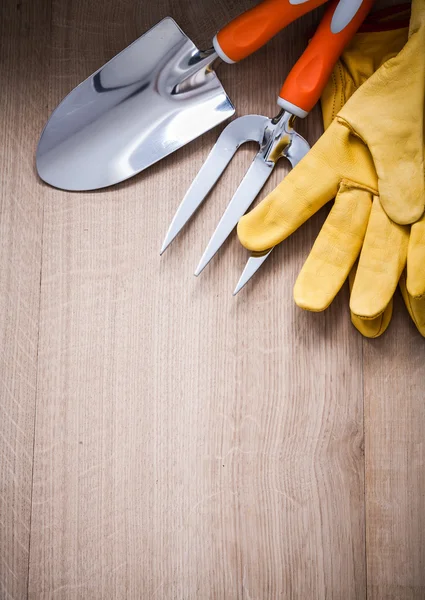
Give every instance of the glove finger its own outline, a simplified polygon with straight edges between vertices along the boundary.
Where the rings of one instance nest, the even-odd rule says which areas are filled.
[[[371,338],[376,338],[382,335],[387,329],[391,321],[393,309],[393,301],[391,298],[390,302],[382,313],[377,317],[370,319],[364,319],[359,317],[352,312],[351,313],[351,321],[354,326],[364,337]]]
[[[316,312],[326,309],[335,297],[348,277],[350,270],[360,254],[372,205],[372,196],[371,192],[342,185],[336,197],[335,202],[296,281],[294,289],[294,298],[297,305],[304,309]]]
[[[420,334],[425,337],[425,298],[415,298],[409,294],[406,284],[406,278],[404,272],[401,277],[399,282],[401,293],[408,311],[412,319]]]
[[[412,224],[408,249],[407,270],[407,289],[409,294],[416,299],[425,296],[425,218],[423,217],[419,222]]]
[[[410,224],[420,219],[424,211],[425,196],[424,165],[424,144],[423,139],[424,123],[425,71],[425,16],[423,0],[415,0],[413,7],[410,39],[398,55],[386,62],[349,100],[340,112],[340,117],[348,122],[352,128],[367,145],[373,157],[379,183],[380,202],[391,219],[400,224]]]
[[[424,151],[423,133],[424,129],[425,65],[425,29],[423,24],[422,29],[413,36],[399,55],[387,63],[388,88],[393,90],[392,95],[388,98],[387,109],[383,115],[386,122],[392,124],[387,128],[384,142],[377,132],[380,128],[371,126],[367,133],[367,139],[373,156],[378,177],[381,204],[391,219],[400,224],[412,224],[423,216],[425,205]],[[404,109],[400,112],[400,101]],[[422,24],[425,18],[422,10]],[[408,103],[403,101],[408,96]]]
[[[303,159],[263,201],[239,221],[237,231],[239,239],[243,246],[252,251],[261,251],[269,249],[284,240],[322,207],[336,196],[337,191],[341,178],[339,170],[340,164],[340,158],[345,152],[347,133],[337,123],[333,123]]]
[[[390,220],[381,205],[378,197],[374,197],[372,208],[368,225],[350,300],[350,309],[357,316],[364,319],[373,319],[382,314],[390,302],[407,261],[407,251],[409,239],[409,227],[399,225]]]
[[[376,338],[382,335],[387,329],[391,321],[393,309],[393,302],[392,298],[384,311],[377,317],[373,319],[363,319],[351,312],[351,321],[354,326],[364,337],[371,338]],[[351,271],[349,276],[350,290],[352,290],[357,270],[357,265],[355,265]]]

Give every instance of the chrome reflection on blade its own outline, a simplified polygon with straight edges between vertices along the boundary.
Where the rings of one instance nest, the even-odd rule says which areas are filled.
[[[69,190],[89,190],[113,185],[136,174],[233,115],[235,109],[211,66],[217,58],[215,52],[200,52],[171,18],[165,18],[72,91],[53,112],[40,138],[36,159],[38,173],[43,180],[56,187]]]

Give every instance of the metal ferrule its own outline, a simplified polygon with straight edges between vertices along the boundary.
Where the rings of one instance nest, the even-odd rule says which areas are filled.
[[[294,134],[293,124],[295,119],[294,115],[282,109],[277,116],[269,121],[265,129],[262,143],[260,149],[265,161],[271,164],[275,164],[280,158],[286,156]]]

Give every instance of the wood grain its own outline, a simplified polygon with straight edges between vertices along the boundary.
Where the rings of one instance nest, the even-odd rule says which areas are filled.
[[[0,156],[0,598],[26,598],[29,562],[31,498],[36,390],[42,227],[42,203],[43,187],[34,174],[34,151],[41,127],[46,118],[46,92],[43,65],[47,59],[50,16],[50,2],[39,0],[31,2],[20,0],[3,2],[0,11],[0,127],[1,133]]]
[[[365,590],[363,451],[363,397],[361,370],[361,339],[352,332],[348,319],[346,291],[325,315],[304,314],[293,307],[292,284],[323,218],[321,214],[278,250],[251,287],[236,300],[230,295],[246,256],[233,237],[203,276],[196,280],[191,274],[228,198],[252,158],[253,146],[241,152],[211,198],[161,261],[159,245],[176,207],[217,136],[215,130],[133,180],[106,192],[78,195],[51,191],[45,200],[37,420],[35,454],[30,579],[30,598],[149,598],[164,599],[227,598],[363,598]],[[51,107],[74,85],[164,15],[171,14],[198,44],[211,38],[218,26],[249,3],[196,4],[157,3],[143,9],[135,3],[125,4],[119,18],[115,4],[105,2],[99,24],[90,5],[73,1],[54,5],[52,34],[55,46],[50,79]],[[221,68],[220,78],[241,112],[274,112],[277,89],[304,45],[316,14],[300,22],[256,56],[233,68]],[[299,127],[313,141],[320,132],[319,112]],[[283,175],[282,168],[268,185],[271,190]],[[257,74],[267,70],[268,78],[259,84]]]
[[[375,343],[365,343],[365,378],[366,434],[367,512],[367,552],[369,598],[373,600],[422,600],[425,596],[425,449],[424,445],[425,401],[423,365],[425,357],[424,342],[409,319],[401,298],[397,297],[393,322],[387,335]]]
[[[0,149],[1,202],[0,225],[0,390],[0,598],[80,600],[116,599],[195,600],[335,599],[414,600],[424,598],[425,487],[423,441],[425,418],[422,368],[425,347],[398,299],[393,325],[381,340],[363,341],[350,324],[346,288],[325,314],[310,314],[293,307],[292,285],[326,215],[322,211],[276,250],[254,280],[236,299],[231,294],[247,256],[233,236],[199,279],[192,274],[207,241],[254,153],[254,146],[243,147],[211,196],[161,260],[158,251],[174,211],[219,133],[219,127],[132,180],[103,192],[70,195],[41,185],[34,172],[34,148],[45,118],[68,91],[168,13],[200,47],[207,47],[217,28],[255,1],[162,0],[150,3],[105,1],[101,4],[72,0],[6,2],[1,19],[1,79],[9,82],[0,92],[0,117],[6,141]],[[241,114],[274,114],[276,94],[321,14],[317,11],[292,26],[259,53],[234,67],[220,66],[219,77]],[[307,120],[298,122],[299,131],[313,143],[322,130],[317,109]],[[286,173],[282,164],[264,190],[271,190]]]

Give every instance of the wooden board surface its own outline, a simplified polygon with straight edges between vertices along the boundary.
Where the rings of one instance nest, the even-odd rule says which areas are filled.
[[[370,599],[406,600],[425,598],[425,453],[424,438],[425,408],[424,377],[423,370],[424,340],[417,335],[414,326],[408,321],[402,300],[398,296],[390,335],[377,341],[364,343],[365,420],[367,527],[367,568]]]
[[[106,191],[74,195],[42,186],[33,172],[34,147],[45,117],[69,90],[166,14],[171,14],[196,44],[205,47],[218,27],[254,2],[177,2],[98,4],[75,0],[23,3],[25,19],[16,16],[17,6],[8,1],[9,35],[20,52],[3,54],[1,68],[10,80],[1,117],[8,136],[2,152],[1,281],[2,388],[0,522],[0,598],[65,599],[297,599],[424,598],[424,463],[422,435],[425,423],[422,365],[425,347],[399,303],[395,322],[381,341],[363,341],[350,324],[346,288],[327,312],[315,316],[293,307],[292,285],[324,218],[323,211],[275,251],[251,285],[235,299],[231,294],[247,255],[233,237],[198,280],[192,274],[212,230],[251,159],[254,145],[241,149],[222,181],[170,250],[160,260],[159,247],[175,209],[218,134],[220,127],[134,179]],[[234,67],[221,66],[220,79],[241,113],[274,114],[276,93],[318,19],[320,11],[295,24],[255,56]],[[298,129],[313,143],[322,130],[317,109]],[[271,190],[286,172],[282,164],[266,187]]]
[[[37,365],[42,232],[43,224],[43,186],[35,174],[33,157],[40,131],[47,116],[47,81],[44,66],[49,60],[49,50],[44,41],[44,34],[49,32],[50,20],[50,5],[41,1],[32,3],[19,1],[0,6],[0,129],[1,133],[0,154],[0,599],[25,598],[28,578],[35,410],[36,404]]]

